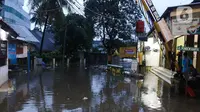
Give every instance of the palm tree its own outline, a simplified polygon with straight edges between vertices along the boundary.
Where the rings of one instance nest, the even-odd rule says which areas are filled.
[[[34,22],[36,26],[44,27],[40,48],[40,56],[42,55],[43,41],[44,41],[45,33],[47,26],[51,26],[56,19],[56,18],[61,17],[61,18],[64,17],[63,9],[61,8],[65,7],[68,11],[69,13],[71,10],[71,6],[70,2],[74,1],[72,0],[29,0],[29,2],[31,5],[31,12],[30,14],[32,15],[31,22]]]

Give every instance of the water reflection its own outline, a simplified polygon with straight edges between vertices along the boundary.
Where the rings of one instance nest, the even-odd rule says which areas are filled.
[[[153,75],[147,75],[145,78],[144,84],[144,88],[148,89],[147,90],[143,92],[142,93],[142,100],[144,104],[145,105],[150,108],[152,109],[161,110],[159,109],[163,106],[162,105],[160,101],[160,99],[157,95],[158,87],[158,77],[157,77]]]
[[[9,82],[6,87],[13,88],[12,91],[7,91],[11,89],[0,88],[0,106],[1,112],[17,112],[15,111],[24,112],[89,112],[147,112],[151,111],[170,112],[176,112],[180,110],[183,112],[187,112],[185,108],[177,108],[181,106],[189,108],[194,111],[199,109],[198,104],[200,104],[199,101],[193,100],[189,100],[181,98],[176,96],[175,98],[170,95],[170,91],[169,87],[165,85],[164,81],[151,74],[146,75],[144,80],[135,80],[131,78],[115,77],[101,70],[97,69],[91,69],[75,65],[69,67],[64,71],[60,70],[54,71],[46,71],[41,74],[43,75],[33,75],[28,79],[26,75],[17,77]],[[188,103],[194,106],[187,105]]]

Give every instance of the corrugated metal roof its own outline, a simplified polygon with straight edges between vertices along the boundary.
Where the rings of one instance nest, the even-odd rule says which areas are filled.
[[[2,29],[10,33],[12,36],[17,37],[18,35],[16,31],[14,31],[13,27],[12,29],[10,25],[5,22],[0,18],[0,25]]]
[[[56,49],[54,37],[54,34],[49,31],[46,31],[44,39],[43,47],[43,51],[54,51]],[[34,43],[36,42],[32,43],[36,46],[37,51],[38,49],[39,51],[42,38],[42,32],[38,31],[40,30],[35,29],[31,31],[34,36],[40,41],[39,43]]]
[[[18,39],[21,40],[28,42],[39,42],[39,41],[29,30],[29,29],[24,26],[20,25],[9,24],[14,30],[15,31],[19,34],[19,35]]]

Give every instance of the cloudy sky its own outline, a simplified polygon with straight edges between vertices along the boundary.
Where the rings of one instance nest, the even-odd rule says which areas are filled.
[[[80,14],[83,14],[83,9],[84,9],[83,4],[83,0],[76,0],[79,1],[79,5],[78,2],[75,7],[73,4],[73,8],[76,9],[74,10]],[[30,0],[24,0],[24,4],[23,9],[27,12],[29,12],[29,7],[28,4],[29,6],[28,1]],[[81,9],[82,11],[80,11]],[[80,9],[80,10],[79,11],[79,9]]]
[[[194,0],[152,0],[159,14],[162,15],[162,14],[165,10],[167,7],[174,6],[182,4],[187,4],[191,2],[192,1]],[[23,8],[28,12],[28,6],[27,8],[28,0],[25,0],[25,4]],[[82,4],[83,4],[83,0],[77,0]],[[77,4],[77,6],[81,8],[82,10],[82,7],[81,6]],[[76,10],[78,10],[77,8]]]
[[[162,15],[164,11],[165,11],[167,7],[180,5],[183,4],[188,4],[192,2],[194,0],[152,0],[159,14]]]

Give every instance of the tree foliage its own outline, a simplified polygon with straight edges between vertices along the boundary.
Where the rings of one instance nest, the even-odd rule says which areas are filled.
[[[61,22],[61,20],[57,20],[57,22],[55,22],[55,29],[57,29],[59,30],[55,32],[56,36],[56,43],[60,45],[64,46],[64,40],[66,40],[66,55],[68,56],[73,55],[79,51],[87,51],[91,49],[92,45],[93,37],[94,37],[94,33],[92,25],[88,21],[86,18],[81,15],[75,14],[69,14],[62,20],[65,22]],[[60,24],[63,23],[63,25]],[[63,49],[63,48],[64,47],[60,48]],[[67,39],[64,39],[65,38]]]
[[[104,45],[109,54],[111,50],[116,48],[120,46],[119,45],[120,41],[132,39],[132,37],[135,33],[136,23],[137,20],[141,18],[141,15],[138,7],[135,1],[133,0],[86,0],[85,3],[85,16],[91,21],[94,26],[96,36],[102,39]]]
[[[63,14],[63,12],[62,8],[64,8],[68,9],[69,13],[71,10],[71,5],[68,3],[74,0],[29,0],[29,2],[31,5],[31,9],[30,14],[32,15],[31,22],[35,22],[35,25],[43,26],[47,17],[48,14],[48,25],[51,25],[56,19],[57,15],[59,15]]]

